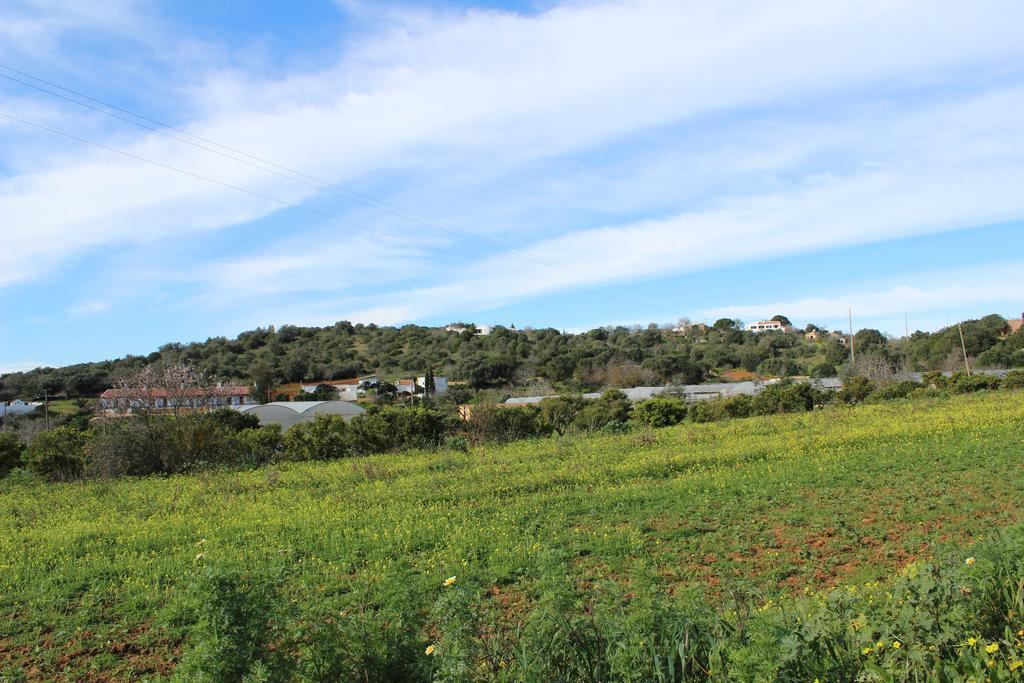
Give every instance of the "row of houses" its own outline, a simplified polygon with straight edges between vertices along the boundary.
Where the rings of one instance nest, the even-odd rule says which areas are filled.
[[[221,385],[216,387],[192,388],[174,392],[164,389],[137,389],[111,388],[100,394],[99,405],[101,409],[111,411],[122,411],[135,409],[172,410],[178,408],[214,408],[256,404],[250,386],[229,386]]]

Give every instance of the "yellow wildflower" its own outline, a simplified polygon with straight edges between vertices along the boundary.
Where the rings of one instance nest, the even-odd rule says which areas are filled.
[[[976,644],[977,640],[973,637],[969,637],[967,640],[967,644],[970,646],[974,646]]]
[[[426,648],[425,653],[427,655],[432,655],[434,652],[436,647],[433,643]]]
[[[873,652],[873,648],[869,646],[867,647],[866,647],[862,650],[862,654],[867,655]]]
[[[1009,666],[1009,670],[1012,672],[1016,671],[1024,666],[1024,661],[1018,660],[1014,660]]]
[[[880,641],[878,642],[877,642],[875,647],[880,650],[885,648],[885,643],[881,641]]]
[[[900,641],[897,640],[892,643],[892,647],[895,649],[899,649],[903,646],[902,645]]]
[[[452,576],[448,578],[443,582],[443,586],[447,587],[453,585],[456,581],[456,577]]]
[[[985,651],[990,654],[997,652],[999,649],[999,644],[994,642],[987,646],[986,645]]]
[[[966,558],[965,563],[966,565],[970,566],[974,564],[976,560],[973,556],[971,557]]]

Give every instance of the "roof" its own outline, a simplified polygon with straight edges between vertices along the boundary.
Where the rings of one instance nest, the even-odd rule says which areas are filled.
[[[286,428],[297,424],[311,421],[318,415],[339,415],[346,419],[350,419],[365,412],[363,408],[355,403],[346,401],[295,401],[293,402],[273,402],[265,404],[240,406],[233,407],[241,412],[254,415],[260,420],[260,424],[278,424]]]
[[[100,398],[106,399],[147,397],[148,398],[167,398],[173,396],[226,396],[249,395],[251,390],[250,386],[223,386],[219,387],[199,388],[173,393],[165,389],[122,389],[114,388],[108,389],[101,394]]]

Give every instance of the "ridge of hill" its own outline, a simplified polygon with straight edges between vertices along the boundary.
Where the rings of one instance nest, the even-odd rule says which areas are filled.
[[[802,331],[753,333],[739,328],[736,321],[721,319],[712,326],[642,327],[605,327],[573,335],[550,328],[519,330],[497,326],[482,335],[471,325],[460,331],[414,325],[395,327],[355,324],[344,321],[325,327],[268,327],[243,332],[233,339],[218,336],[202,342],[166,344],[148,355],[0,375],[0,400],[44,395],[96,396],[125,373],[151,363],[186,363],[218,378],[266,386],[295,382],[348,378],[373,371],[387,378],[421,374],[430,366],[435,373],[465,382],[471,390],[549,385],[565,391],[588,391],[608,387],[697,383],[739,371],[770,376],[835,376],[851,356],[846,337],[832,333],[816,339]],[[918,371],[959,369],[963,362],[959,333],[955,326],[932,333],[919,332],[896,340],[868,328],[857,332],[853,341],[861,362]],[[1010,335],[1006,318],[994,314],[962,323],[966,352],[976,367],[1024,367],[1024,328]]]

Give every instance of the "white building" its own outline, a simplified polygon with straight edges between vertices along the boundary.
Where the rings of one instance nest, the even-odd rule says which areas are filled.
[[[786,332],[791,331],[791,327],[783,324],[781,321],[775,320],[767,320],[750,323],[747,327],[747,330],[757,333],[772,331],[779,331]]]
[[[444,376],[434,376],[434,393],[435,395],[444,393],[448,391],[448,379]],[[421,376],[416,378],[416,384],[420,387],[424,389],[426,388],[426,376]]]
[[[0,402],[0,419],[8,417],[12,417],[32,413],[44,404],[37,402],[27,402],[17,399],[9,403]]]

